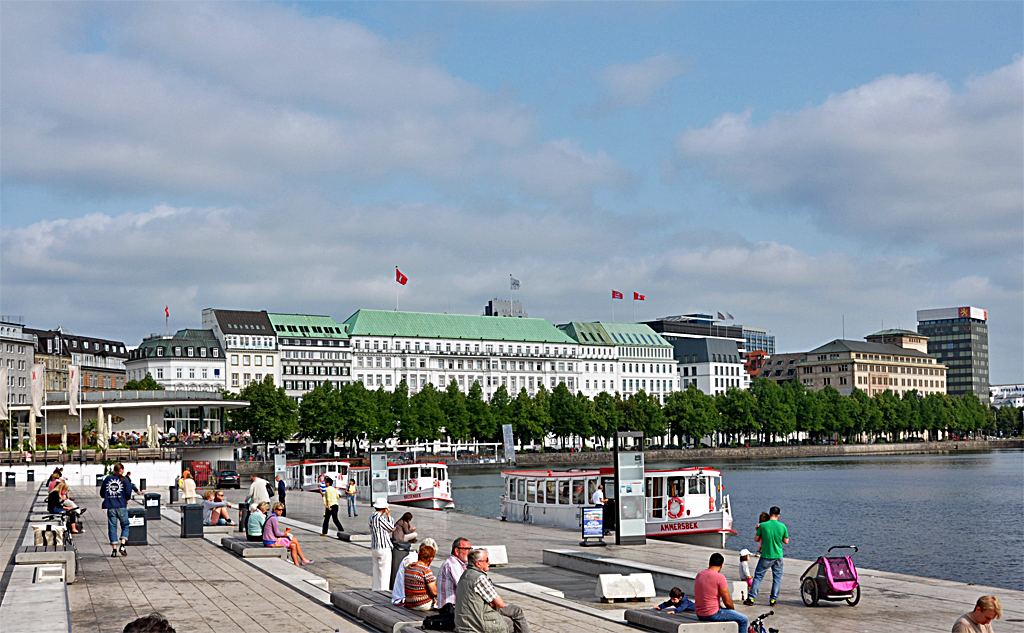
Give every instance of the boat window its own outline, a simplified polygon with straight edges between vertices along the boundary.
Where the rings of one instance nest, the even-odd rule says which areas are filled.
[[[668,497],[678,497],[686,494],[686,477],[668,477],[666,489]]]
[[[440,469],[439,470],[439,475],[438,477],[439,481],[443,481],[447,480],[447,470],[444,468]]]
[[[420,471],[419,467],[410,467],[409,470],[409,474],[408,479],[417,479],[420,475],[419,471]]]
[[[348,468],[347,466],[342,465],[338,467],[338,471],[339,475],[343,476],[347,474]]]
[[[313,474],[313,467],[311,466],[306,466],[305,471],[307,471],[304,473],[308,476],[309,476]]]
[[[689,481],[689,494],[707,494],[707,479],[704,477],[692,477]]]
[[[536,502],[535,496],[536,498],[537,481],[532,479],[527,481],[527,502],[532,503]]]
[[[388,475],[389,481],[398,481],[399,477],[399,469],[392,469],[388,471]]]
[[[648,477],[645,480],[645,497],[652,497],[653,493],[652,486],[652,478]]]
[[[575,479],[572,482],[572,503],[575,505],[582,505],[586,504],[584,481],[585,480]]]
[[[558,504],[566,504],[566,505],[570,503],[570,480],[558,480]]]
[[[517,499],[516,494],[517,489],[516,484],[516,480],[513,478],[509,478],[507,484],[508,482],[508,495],[510,499],[515,500]]]
[[[517,498],[520,500],[525,500],[525,479],[518,479],[518,494]]]
[[[585,503],[589,504],[593,498],[593,494],[596,492],[598,484],[596,479],[592,478],[587,480],[587,496],[585,500]]]
[[[545,483],[545,503],[554,505],[556,502],[555,486],[555,482],[551,480],[547,480]]]

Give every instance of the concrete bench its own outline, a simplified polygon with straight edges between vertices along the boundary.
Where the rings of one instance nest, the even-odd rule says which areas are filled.
[[[76,550],[72,545],[67,544],[59,546],[21,546],[15,556],[15,565],[61,564],[65,565],[67,584],[73,583],[76,575]]]
[[[661,633],[737,633],[737,624],[733,622],[701,622],[694,613],[688,612],[681,614],[670,614],[650,609],[626,609],[624,616],[625,620],[630,624]]]
[[[437,611],[416,611],[391,604],[390,593],[367,590],[349,590],[331,592],[331,602],[336,608],[376,629],[385,633],[401,633],[405,629],[417,630],[424,618],[437,614]]]
[[[39,574],[46,567],[27,565],[18,565],[12,570],[6,592],[0,605],[0,620],[3,630],[21,633],[52,633],[56,631],[70,631],[71,620],[66,586],[59,582],[59,576]]]
[[[370,534],[342,532],[337,533],[339,539],[348,542],[370,542]]]
[[[236,531],[238,525],[204,525],[203,528],[204,534],[230,534]]]
[[[242,539],[227,537],[221,538],[221,545],[226,548],[244,558],[273,558],[288,559],[288,548],[277,548],[265,547],[262,543],[256,542],[252,542]]]

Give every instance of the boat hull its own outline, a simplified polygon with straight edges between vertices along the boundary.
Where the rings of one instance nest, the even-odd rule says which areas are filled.
[[[414,507],[424,509],[440,510],[453,509],[455,505],[452,499],[436,494],[437,492],[430,490],[420,492],[401,494],[389,494],[388,499],[389,503]]]

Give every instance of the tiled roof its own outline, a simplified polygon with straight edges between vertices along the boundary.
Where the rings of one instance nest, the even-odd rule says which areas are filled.
[[[223,333],[236,335],[262,335],[269,336],[274,335],[273,327],[265,311],[243,311],[215,309],[213,312]]]
[[[909,348],[905,348],[892,344],[885,344],[851,340],[845,340],[839,339],[825,344],[806,353],[807,357],[817,354],[821,354],[844,351],[899,356],[911,356],[925,358],[930,358],[929,354]]]
[[[276,332],[278,337],[286,337],[290,336],[297,337],[333,339],[344,339],[348,338],[343,325],[337,323],[330,316],[268,313],[269,318]]]
[[[153,337],[142,342],[136,351],[131,354],[132,358],[142,358],[156,355],[155,348],[164,348],[164,356],[173,357],[173,348],[178,347],[183,348],[183,354],[186,354],[185,350],[189,347],[195,348],[196,357],[200,357],[198,348],[206,348],[210,350],[218,349],[216,357],[212,352],[205,358],[223,358],[224,354],[219,342],[211,330],[193,329],[183,329],[178,331],[171,337]]]
[[[648,347],[670,347],[671,345],[646,324],[640,323],[629,323],[607,322],[572,322],[558,327],[578,342],[587,345],[626,345]]]
[[[385,336],[476,340],[521,341],[567,344],[576,344],[574,340],[546,320],[535,318],[522,318],[369,310],[359,310],[346,320],[349,337],[362,336]]]

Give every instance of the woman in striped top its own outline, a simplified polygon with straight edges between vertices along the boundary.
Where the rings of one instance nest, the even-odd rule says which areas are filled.
[[[418,560],[408,566],[405,570],[404,580],[405,590],[405,607],[415,610],[426,611],[434,608],[437,595],[436,581],[430,567],[436,553],[436,542],[428,537],[418,549]]]

